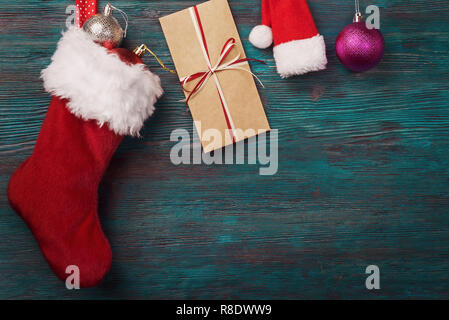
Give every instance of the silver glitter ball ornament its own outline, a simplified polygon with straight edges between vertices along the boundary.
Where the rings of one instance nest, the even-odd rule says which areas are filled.
[[[120,45],[124,35],[124,32],[122,28],[116,18],[112,16],[113,10],[112,5],[108,3],[105,7],[103,13],[94,15],[85,22],[83,26],[83,30],[88,33],[91,37],[93,41],[110,49],[114,48]]]

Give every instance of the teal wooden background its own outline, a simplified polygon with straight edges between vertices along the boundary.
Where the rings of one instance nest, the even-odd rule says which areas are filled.
[[[29,230],[8,205],[6,194],[8,179],[17,166],[30,155],[49,101],[39,78],[39,71],[47,66],[66,19],[65,7],[75,1],[0,1],[0,229],[0,298],[352,298],[449,298],[449,103],[449,3],[445,0],[382,0],[362,1],[363,6],[375,4],[381,7],[381,26],[387,49],[384,59],[375,70],[360,74],[350,73],[338,63],[333,47],[337,33],[352,20],[353,4],[351,0],[309,0],[320,31],[326,38],[329,65],[326,71],[282,81],[276,74],[271,52],[253,49],[247,40],[251,27],[259,21],[259,1],[230,0],[231,6],[248,56],[265,60],[269,66],[252,65],[267,87],[260,91],[271,126],[279,130],[279,172],[274,176],[258,176],[258,166],[244,165],[222,166],[173,166],[169,159],[171,131],[178,128],[192,130],[191,115],[179,101],[183,96],[175,76],[161,71],[149,56],[144,59],[161,77],[166,93],[158,105],[158,113],[145,125],[143,139],[126,139],[116,153],[104,178],[99,192],[101,221],[112,246],[114,257],[113,266],[104,283],[96,288],[70,292],[51,272]],[[131,19],[128,39],[125,44],[130,48],[144,41],[172,66],[171,60],[157,18],[192,5],[195,1],[134,1],[114,0],[114,4],[127,12]],[[379,265],[381,272],[381,291],[365,290],[365,267],[370,264]]]

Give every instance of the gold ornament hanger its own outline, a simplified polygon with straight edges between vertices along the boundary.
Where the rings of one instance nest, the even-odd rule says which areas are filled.
[[[140,46],[136,47],[133,51],[137,56],[141,57],[146,53],[144,52],[149,52],[158,62],[163,69],[173,74],[177,73],[173,70],[172,70],[165,66],[163,62],[158,58],[156,54],[149,49],[145,44],[141,44]]]

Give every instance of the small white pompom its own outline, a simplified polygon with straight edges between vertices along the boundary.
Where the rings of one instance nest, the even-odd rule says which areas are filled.
[[[259,25],[255,27],[254,27],[250,33],[249,37],[249,41],[256,47],[261,49],[265,49],[271,46],[271,45],[273,41],[273,37],[271,28],[265,25]]]

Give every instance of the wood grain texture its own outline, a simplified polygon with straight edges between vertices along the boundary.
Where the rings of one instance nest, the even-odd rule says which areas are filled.
[[[94,298],[208,298],[449,298],[449,38],[449,3],[445,0],[378,0],[364,3],[381,6],[381,26],[387,49],[384,59],[377,68],[362,74],[349,73],[337,60],[333,48],[337,33],[352,20],[352,1],[334,0],[309,0],[318,28],[326,39],[329,62],[328,70],[282,81],[276,74],[271,50],[255,50],[247,41],[251,27],[259,22],[259,0],[231,0],[230,4],[248,56],[265,60],[269,67],[253,64],[253,68],[267,87],[260,92],[271,127],[279,129],[279,172],[272,177],[258,176],[258,165],[175,166],[170,163],[170,133],[177,128],[193,129],[190,114],[179,100],[184,96],[175,76],[162,71],[152,58],[144,59],[161,77],[166,93],[158,104],[156,115],[147,122],[141,139],[125,139],[113,159],[100,187],[100,217],[114,254],[113,266],[104,283],[96,288],[70,292],[51,272],[29,230],[8,204],[6,190],[10,175],[31,153],[50,99],[43,89],[38,73],[48,64],[66,20],[65,7],[75,1],[0,1],[0,298]],[[128,13],[131,22],[126,46],[131,48],[144,41],[172,66],[171,59],[157,18],[197,3],[193,1],[134,1],[115,0],[114,4]],[[381,269],[381,289],[375,292],[364,289],[365,267],[376,263]]]

